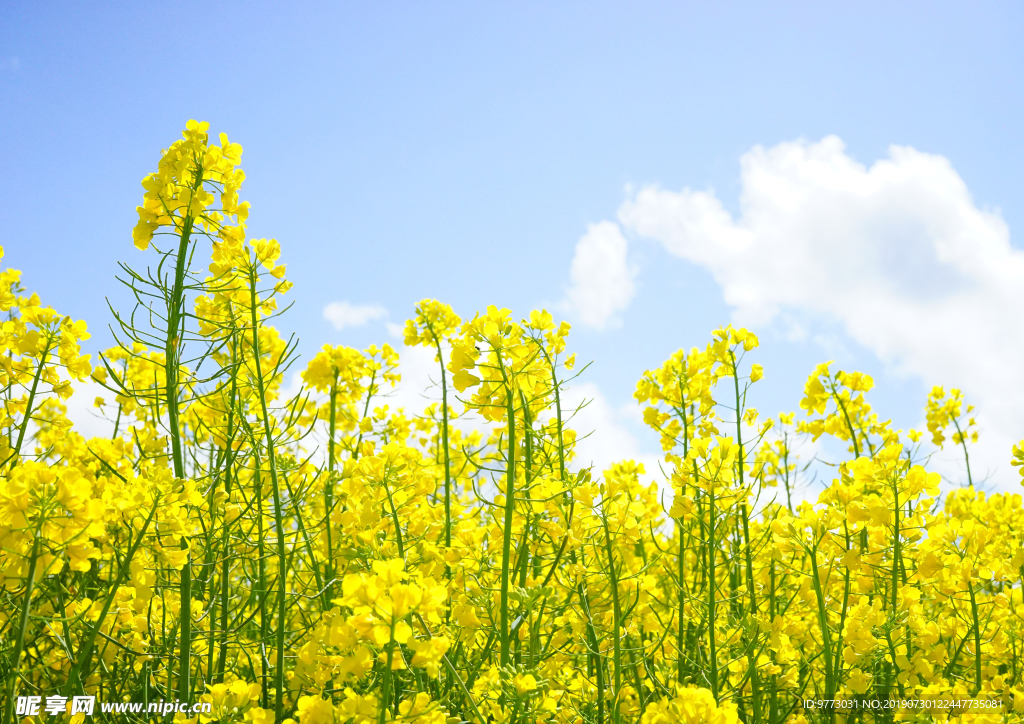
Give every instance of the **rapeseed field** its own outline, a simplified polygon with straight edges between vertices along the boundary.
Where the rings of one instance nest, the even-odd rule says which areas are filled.
[[[3,407],[0,411],[0,656],[4,724],[18,720],[87,721],[102,714],[72,713],[71,698],[86,694],[104,702],[205,701],[210,711],[172,716],[182,722],[618,724],[833,722],[1024,722],[1024,513],[1020,495],[987,495],[970,485],[940,493],[940,475],[926,469],[921,432],[896,430],[870,406],[871,377],[822,364],[809,375],[796,413],[766,419],[746,404],[750,386],[763,384],[754,333],[727,326],[712,332],[705,346],[679,351],[641,376],[634,395],[665,456],[657,472],[625,459],[604,471],[581,467],[575,453],[581,435],[564,392],[584,371],[571,350],[569,325],[538,309],[519,321],[495,306],[465,318],[435,299],[421,301],[404,327],[404,341],[436,353],[435,386],[422,409],[393,409],[386,395],[399,381],[397,351],[387,344],[363,350],[326,346],[303,366],[285,329],[291,288],[278,241],[247,238],[241,147],[192,120],[145,180],[139,220],[117,276],[131,291],[134,308],[112,310],[116,345],[93,358],[80,352],[87,327],[23,290],[18,270],[0,272]],[[960,391],[935,388],[926,401],[927,440],[962,452],[965,481],[978,428]],[[813,502],[796,495],[801,441],[834,438],[846,452]],[[109,422],[107,436],[84,438],[67,418],[66,399],[90,380],[106,388],[95,407]],[[68,699],[66,707],[31,717],[17,707],[29,697]],[[286,381],[300,370],[303,388],[286,395]],[[142,721],[154,715],[121,713],[108,720]],[[1024,464],[1019,446],[1008,463]]]

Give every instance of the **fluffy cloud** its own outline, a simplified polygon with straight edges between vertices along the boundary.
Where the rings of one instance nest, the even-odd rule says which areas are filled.
[[[346,301],[329,303],[323,310],[323,316],[337,331],[345,328],[362,326],[372,321],[386,318],[388,311],[381,305],[353,305]]]
[[[577,456],[573,465],[576,469],[592,466],[595,475],[599,475],[613,463],[625,460],[632,460],[643,463],[647,474],[646,480],[662,479],[658,466],[660,455],[644,449],[629,423],[640,423],[639,408],[632,399],[620,408],[614,407],[596,384],[588,382],[575,382],[562,396],[563,408],[568,416],[569,411],[577,411],[565,423],[577,432],[580,438],[576,450]]]
[[[403,408],[408,416],[419,415],[430,404],[441,401],[440,378],[440,367],[436,359],[436,351],[432,348],[424,346],[411,347],[402,345],[399,341],[396,346],[400,356],[400,361],[398,371],[401,376],[401,381],[387,396],[386,402],[392,409]],[[450,396],[449,400],[453,408],[462,409]],[[400,334],[395,336],[401,338]]]
[[[760,326],[785,313],[813,325],[816,320],[839,321],[849,336],[900,371],[918,376],[927,384],[960,386],[982,413],[983,441],[978,449],[979,467],[999,471],[995,483],[1009,487],[1009,444],[1024,435],[1024,387],[1016,382],[1018,361],[1024,356],[1024,327],[1019,320],[1024,301],[1024,254],[1011,246],[1008,227],[996,212],[979,208],[947,158],[904,147],[891,146],[888,157],[867,168],[850,157],[840,139],[831,135],[817,143],[791,142],[767,149],[756,147],[742,157],[740,214],[734,218],[712,193],[644,187],[619,208],[619,220],[628,231],[659,241],[668,252],[708,269],[721,287],[725,301],[734,308],[738,323]]]
[[[74,430],[87,439],[94,437],[100,437],[109,438],[113,432],[113,422],[105,418],[102,410],[95,407],[96,398],[102,398],[106,401],[105,411],[113,417],[116,412],[117,406],[112,393],[97,382],[87,378],[73,383],[74,394],[65,403],[67,410],[67,416],[74,424]]]
[[[563,305],[567,312],[576,316],[582,324],[598,329],[603,329],[617,323],[617,314],[628,306],[634,294],[634,278],[637,271],[628,265],[627,258],[628,245],[617,224],[607,221],[589,225],[586,233],[577,243],[570,270],[571,285],[568,290]]]

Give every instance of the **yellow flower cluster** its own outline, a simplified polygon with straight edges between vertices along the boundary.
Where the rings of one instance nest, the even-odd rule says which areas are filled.
[[[1024,722],[1024,510],[1020,495],[989,495],[969,485],[943,493],[918,432],[897,430],[871,408],[871,377],[820,365],[809,376],[797,414],[765,419],[746,403],[764,377],[754,333],[729,326],[714,331],[706,347],[679,351],[640,378],[634,395],[665,456],[657,472],[627,459],[594,471],[576,460],[578,407],[566,406],[566,390],[580,373],[567,349],[569,326],[541,309],[520,320],[497,306],[464,319],[438,300],[423,300],[404,327],[405,344],[431,348],[437,368],[421,409],[392,409],[386,396],[400,383],[398,354],[391,346],[323,347],[301,371],[302,389],[290,393],[283,380],[295,359],[296,341],[277,332],[278,298],[290,288],[277,241],[246,239],[239,145],[209,142],[207,124],[189,122],[183,137],[163,153],[145,188],[134,238],[150,270],[124,269],[138,307],[115,317],[116,344],[93,361],[79,350],[87,328],[24,293],[17,270],[0,270],[0,387],[0,671],[4,672],[3,724],[14,721],[18,696],[94,694],[106,701],[206,701],[212,711],[178,721],[325,724],[487,724],[611,724],[998,721]],[[933,449],[950,437],[962,453],[966,479],[977,425],[960,391],[935,388],[925,404]],[[110,424],[103,435],[86,439],[68,420],[65,401],[87,379],[105,388],[95,408]],[[802,446],[827,434],[847,453],[820,462],[815,484]],[[1024,441],[1011,460],[1024,471]],[[879,709],[871,702],[919,702]]]

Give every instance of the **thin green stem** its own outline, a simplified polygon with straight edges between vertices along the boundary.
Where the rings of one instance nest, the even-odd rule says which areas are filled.
[[[826,604],[818,570],[817,557],[817,545],[809,549],[811,561],[811,581],[817,601],[819,625],[822,637],[823,652],[825,660],[825,699],[833,699],[837,686],[834,675],[830,628],[828,622]],[[834,711],[829,710],[829,720],[834,719]]]
[[[973,582],[968,581],[968,586],[971,604],[973,622],[975,649],[974,655],[975,673],[975,687],[974,696],[978,696],[981,690],[982,684],[982,663],[981,640],[981,630],[979,618],[978,607]]]
[[[716,519],[714,484],[714,480],[710,478],[708,490],[709,518],[707,551],[708,561],[708,579],[707,598],[708,618],[710,681],[713,695],[717,702],[719,694],[716,629],[716,554],[715,533]]]
[[[11,455],[12,459],[11,470],[19,463],[21,450],[31,418],[38,387],[42,374],[46,365],[46,361],[52,348],[53,336],[47,336],[45,348],[35,372],[30,390],[22,423],[20,427],[18,437]]]
[[[326,531],[326,568],[324,576],[327,588],[326,597],[328,601],[333,600],[334,562],[334,557],[332,537],[332,516],[334,503],[333,496],[335,461],[335,454],[337,422],[337,413],[336,409],[338,390],[338,379],[339,371],[334,368],[329,403],[328,473],[324,488],[325,516],[324,524]]]
[[[172,447],[172,456],[175,478],[182,481],[185,477],[184,461],[179,420],[179,373],[180,355],[183,348],[184,314],[184,284],[194,219],[189,215],[184,218],[175,262],[175,278],[167,306],[167,322],[164,369],[165,373],[165,394],[168,411],[168,429]],[[181,635],[179,651],[179,675],[178,698],[188,701],[191,697],[191,574],[191,555],[187,553],[185,562],[181,570],[179,592],[181,619]],[[190,195],[194,195],[203,184],[203,167],[196,168]],[[189,549],[188,538],[182,536],[181,546],[184,551]]]
[[[610,532],[607,519],[606,500],[602,500],[601,518],[605,536],[605,546],[609,564],[608,574],[613,606],[612,635],[613,643],[613,661],[614,687],[612,721],[617,724],[619,720],[619,698],[621,691],[621,640],[619,628],[622,623],[622,615],[618,592],[618,584]]]
[[[82,680],[82,672],[86,670],[96,638],[119,590],[130,570],[131,563],[159,507],[159,494],[154,500],[153,506],[121,563],[117,576],[110,587],[110,591],[98,616],[88,635],[79,647],[79,655],[68,676],[67,687],[68,692],[75,685],[81,686]]]
[[[393,676],[392,671],[392,666],[395,642],[394,637],[396,621],[392,620],[390,626],[390,633],[389,640],[386,647],[386,660],[385,669],[383,673],[383,682],[381,695],[378,708],[378,724],[385,724],[388,718],[388,706],[391,696],[392,680]]]
[[[262,369],[256,297],[256,273],[255,266],[251,266],[249,272],[250,312],[253,360],[267,451],[267,457],[269,465],[274,506],[274,515],[278,564],[278,627],[276,639],[275,698],[275,719],[279,721],[283,720],[284,692],[284,653],[286,625],[286,599],[287,565],[282,507],[275,451],[275,443],[270,422],[265,385]]]
[[[441,377],[442,399],[442,448],[445,477],[444,499],[445,519],[445,548],[451,548],[452,521],[451,516],[451,480],[449,434],[449,415],[446,371],[440,338],[435,332],[432,325],[428,323],[428,327],[434,340],[439,362]],[[449,579],[452,573],[446,563],[446,572]]]
[[[973,482],[969,460],[969,454],[966,445],[966,440],[961,430],[956,417],[953,417],[952,420],[956,429],[964,453],[966,469],[968,478],[968,485],[973,488]]]
[[[501,368],[506,391],[507,441],[506,482],[503,533],[502,566],[500,597],[500,665],[504,667],[510,664],[509,593],[511,546],[515,495],[516,465],[516,426],[514,400],[515,396],[511,381],[506,372],[500,354],[496,349],[498,364]]]
[[[753,575],[752,554],[750,540],[747,501],[747,496],[744,490],[745,457],[742,434],[742,401],[739,388],[739,379],[736,359],[734,353],[730,351],[734,384],[736,409],[736,428],[738,452],[736,465],[739,487],[742,492],[741,515],[745,556],[746,574],[747,585],[750,602],[750,613],[755,616],[757,612],[756,594]]]
[[[29,561],[25,592],[23,597],[16,638],[7,688],[7,702],[4,710],[3,724],[10,724],[14,713],[16,689],[20,674],[20,666],[27,630],[32,596],[34,589],[35,577],[40,545],[40,526],[33,532],[33,541]]]

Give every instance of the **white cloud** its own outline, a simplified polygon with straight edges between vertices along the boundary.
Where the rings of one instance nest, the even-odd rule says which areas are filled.
[[[840,138],[830,136],[817,143],[791,142],[768,148],[756,147],[742,157],[740,215],[735,219],[712,193],[644,187],[620,208],[619,219],[625,228],[660,242],[670,253],[706,268],[714,276],[739,323],[755,326],[797,315],[800,329],[817,320],[839,321],[849,336],[903,373],[920,376],[925,383],[958,386],[979,409],[984,431],[977,453],[979,470],[999,471],[995,481],[1002,487],[1010,487],[1009,445],[1024,435],[1024,386],[1017,383],[1017,363],[1024,355],[1024,253],[1011,248],[1009,230],[998,213],[978,208],[964,182],[945,157],[896,146],[868,169],[848,156]]]
[[[323,316],[337,331],[345,328],[362,326],[372,321],[386,318],[388,313],[384,307],[379,305],[353,305],[346,301],[329,303],[323,310]]]
[[[589,225],[586,233],[577,243],[570,270],[571,285],[567,291],[563,306],[571,313],[575,314],[584,325],[600,329],[616,325],[618,313],[627,308],[634,294],[634,279],[637,271],[627,264],[628,243],[615,222],[606,221]]]
[[[425,346],[397,346],[400,359],[398,371],[402,379],[388,395],[386,403],[393,409],[403,408],[409,416],[420,415],[428,405],[441,400],[440,382],[440,366],[436,359],[436,352],[433,348]],[[454,391],[449,388],[449,400],[452,404]]]
[[[647,480],[663,478],[658,467],[660,456],[644,450],[640,441],[632,431],[627,423],[637,419],[637,405],[632,401],[619,408],[614,407],[596,384],[589,382],[576,382],[562,396],[563,414],[567,415],[573,410],[580,408],[566,424],[580,435],[576,450],[577,456],[573,464],[575,470],[593,466],[594,476],[599,475],[613,463],[625,460],[633,460],[644,464]]]
[[[114,394],[95,381],[88,379],[73,382],[72,386],[74,393],[65,403],[67,410],[67,417],[74,425],[73,429],[87,439],[95,437],[104,437],[109,438],[113,432],[113,422],[104,417],[101,410],[95,407],[95,401],[98,396],[106,401],[105,411],[112,414],[116,412],[117,406],[114,400]]]

